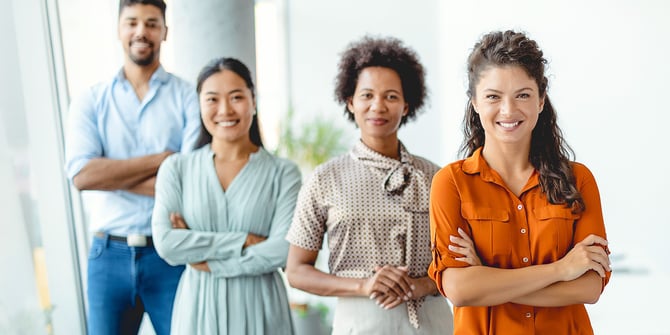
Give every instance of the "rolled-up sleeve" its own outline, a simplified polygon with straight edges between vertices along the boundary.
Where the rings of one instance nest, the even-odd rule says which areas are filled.
[[[65,171],[68,178],[72,180],[91,159],[103,156],[103,146],[99,131],[97,126],[97,122],[94,91],[91,89],[78,98],[72,101],[69,109],[67,129],[65,139],[65,154],[66,158]]]

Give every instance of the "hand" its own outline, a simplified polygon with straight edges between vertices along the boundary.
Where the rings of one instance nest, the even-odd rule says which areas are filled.
[[[388,309],[392,308],[412,298],[414,289],[406,267],[396,267],[387,265],[383,267],[375,266],[375,274],[371,277],[367,279],[363,286],[363,294],[371,299],[376,299],[378,305],[383,308]]]
[[[251,233],[248,233],[247,237],[243,246],[243,249],[253,245],[257,244],[266,240],[268,238],[262,236]]]
[[[203,261],[201,262],[188,264],[196,270],[204,272],[211,272],[209,267],[207,261]]]
[[[174,213],[170,213],[170,219],[172,226],[173,229],[190,229],[188,225],[186,223],[184,219],[179,213],[173,212]]]
[[[463,257],[454,258],[455,260],[464,262],[469,264],[473,266],[478,265],[483,265],[477,254],[472,239],[460,228],[458,228],[458,232],[461,237],[450,235],[450,241],[456,245],[451,244],[447,247],[452,251],[463,255]]]
[[[606,273],[611,271],[609,256],[604,248],[607,246],[608,242],[601,237],[591,234],[577,244],[561,259],[554,263],[562,269],[563,277],[562,281],[570,281],[579,277],[589,270],[594,270],[602,277],[606,277]]]

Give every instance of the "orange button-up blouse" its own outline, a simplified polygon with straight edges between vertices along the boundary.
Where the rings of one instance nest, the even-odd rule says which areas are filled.
[[[449,296],[442,286],[442,272],[449,267],[465,267],[469,264],[454,260],[459,256],[448,249],[450,235],[458,236],[457,228],[462,228],[473,239],[477,253],[483,263],[488,266],[507,269],[552,263],[562,258],[572,247],[591,233],[606,238],[599,193],[594,177],[584,165],[577,163],[572,164],[577,187],[583,198],[586,208],[582,213],[574,214],[564,205],[553,205],[548,202],[539,185],[538,174],[534,172],[518,197],[507,188],[498,173],[490,168],[482,156],[480,147],[470,158],[452,163],[439,171],[435,176],[432,183],[430,203],[430,222],[433,259],[428,273],[444,296]],[[485,307],[454,307],[454,334],[594,334],[585,307],[581,304],[559,307],[538,307],[510,303]],[[610,273],[603,280],[603,288],[609,280]]]

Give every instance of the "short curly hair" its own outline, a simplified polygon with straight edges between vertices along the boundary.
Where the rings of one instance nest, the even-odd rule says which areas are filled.
[[[392,69],[398,74],[400,78],[405,100],[408,105],[408,113],[401,118],[400,126],[404,125],[407,121],[415,119],[417,114],[423,106],[428,93],[425,84],[425,71],[415,51],[408,47],[399,39],[392,37],[377,37],[365,36],[361,39],[350,43],[342,54],[338,67],[338,73],[335,79],[335,97],[336,101],[345,105],[344,113],[350,121],[355,121],[354,115],[348,111],[347,106],[348,101],[354,94],[359,74],[364,68],[377,66]]]

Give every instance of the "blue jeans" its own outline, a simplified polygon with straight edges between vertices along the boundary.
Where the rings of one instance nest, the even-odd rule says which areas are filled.
[[[160,258],[153,246],[141,247],[129,247],[126,243],[102,238],[94,237],[89,254],[88,265],[88,334],[95,335],[137,334],[144,310],[148,313],[156,335],[169,335],[174,297],[184,266],[173,267]]]

